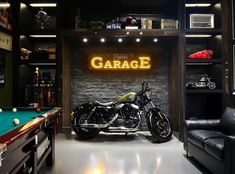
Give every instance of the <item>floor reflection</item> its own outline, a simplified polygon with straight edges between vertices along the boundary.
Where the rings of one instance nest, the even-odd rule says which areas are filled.
[[[121,135],[110,135],[102,134],[90,141],[79,141],[73,136],[65,137],[67,136],[61,135],[57,136],[56,147],[56,162],[53,168],[50,170],[46,168],[42,170],[43,173],[70,174],[173,174],[177,173],[184,174],[197,174],[201,173],[191,162],[184,157],[184,153],[181,142],[179,142],[174,136],[170,142],[160,144],[152,143],[147,134],[143,134]]]

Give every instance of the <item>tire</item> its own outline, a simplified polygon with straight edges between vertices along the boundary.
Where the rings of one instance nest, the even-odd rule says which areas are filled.
[[[91,128],[81,128],[80,125],[82,123],[86,120],[89,114],[89,111],[80,111],[76,113],[75,112],[74,117],[72,121],[72,127],[76,134],[79,139],[86,140],[91,139],[97,136],[98,135],[100,130],[99,129]]]
[[[147,123],[149,130],[152,135],[154,140],[158,143],[166,142],[170,140],[172,136],[172,132],[171,125],[169,118],[164,114],[160,112],[149,112],[149,114],[147,118]]]
[[[193,88],[195,86],[194,82],[191,81],[186,84],[186,88]]]
[[[210,82],[209,84],[208,82],[208,88],[211,89],[215,89],[216,88],[216,84],[214,82]]]

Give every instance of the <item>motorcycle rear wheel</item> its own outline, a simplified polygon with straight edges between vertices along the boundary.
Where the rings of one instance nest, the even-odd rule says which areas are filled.
[[[91,139],[98,135],[100,130],[99,129],[91,128],[81,128],[80,125],[81,124],[86,120],[89,114],[89,112],[87,111],[81,111],[76,113],[75,113],[72,123],[72,127],[78,138],[81,139],[86,140]]]
[[[156,142],[159,143],[166,142],[170,140],[172,136],[172,132],[171,125],[169,118],[164,114],[160,112],[151,112],[149,116],[147,118],[147,123],[149,130],[153,137]]]

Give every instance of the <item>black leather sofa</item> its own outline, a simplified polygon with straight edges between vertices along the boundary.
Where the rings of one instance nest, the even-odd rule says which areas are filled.
[[[214,174],[235,174],[235,109],[233,108],[227,107],[222,116],[220,120],[185,120],[184,143],[184,147],[187,156],[189,155],[193,157],[207,168]]]

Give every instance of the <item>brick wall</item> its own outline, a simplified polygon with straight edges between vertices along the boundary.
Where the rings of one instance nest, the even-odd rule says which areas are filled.
[[[115,101],[122,95],[127,93],[131,91],[139,91],[141,88],[141,82],[145,80],[145,81],[149,82],[150,89],[152,90],[151,98],[155,104],[159,104],[162,111],[168,114],[169,112],[169,81],[168,83],[169,56],[167,51],[157,47],[152,47],[144,48],[142,44],[138,47],[134,46],[133,47],[129,46],[126,48],[125,46],[111,47],[113,48],[105,47],[84,47],[81,49],[73,49],[71,53],[71,79],[72,93],[71,97],[72,108],[78,105],[83,103],[97,100],[102,102]],[[110,72],[105,72],[93,71],[88,68],[88,58],[90,53],[117,53],[117,51],[120,53],[146,53],[152,56],[152,70],[145,72],[141,71],[137,72],[133,71],[125,72],[116,71]]]

